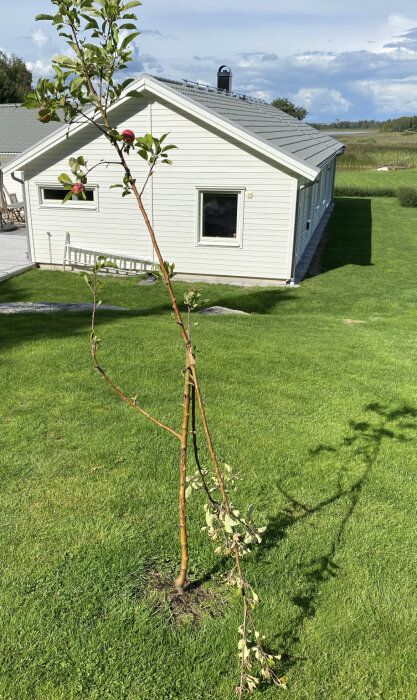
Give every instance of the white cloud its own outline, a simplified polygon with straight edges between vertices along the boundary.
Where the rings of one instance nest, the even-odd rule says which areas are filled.
[[[327,114],[332,115],[348,111],[350,104],[349,100],[345,99],[338,90],[322,88],[302,88],[296,93],[290,96],[295,103],[306,107],[311,112],[312,110],[316,114]]]
[[[32,34],[32,40],[36,46],[40,49],[49,41],[48,37],[39,29]]]
[[[401,80],[379,80],[381,81],[368,80],[358,81],[355,85],[358,92],[373,99],[379,112],[384,113],[385,117],[392,114],[408,114],[417,112],[417,75]]]
[[[251,92],[251,96],[256,98],[259,99],[269,102],[273,99],[272,98],[271,92],[267,91],[259,90],[252,90]]]
[[[35,61],[25,61],[28,68],[33,74],[35,80],[42,76],[47,76],[53,74],[53,70],[51,64],[51,60],[39,59]]]
[[[294,63],[302,67],[308,67],[312,66],[321,69],[327,69],[329,65],[333,63],[337,58],[337,53],[323,52],[316,51],[314,52],[299,54],[295,55],[293,58]]]

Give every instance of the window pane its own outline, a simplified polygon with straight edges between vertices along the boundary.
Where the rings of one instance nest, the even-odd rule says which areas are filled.
[[[43,199],[45,202],[50,201],[62,201],[66,195],[68,191],[60,188],[42,188],[43,192]],[[81,199],[78,201],[94,201],[94,189],[86,189],[85,193],[86,197],[86,200]]]
[[[237,228],[237,216],[238,194],[218,193],[203,193],[203,237],[236,238]]]

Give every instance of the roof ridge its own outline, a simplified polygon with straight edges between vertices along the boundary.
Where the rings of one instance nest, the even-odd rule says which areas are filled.
[[[150,77],[154,78],[162,82],[171,83],[203,91],[215,93],[222,96],[236,98],[244,101],[258,103],[266,105],[270,105],[267,101],[244,94],[239,92],[222,90],[207,83],[201,83],[197,81],[192,81],[186,78],[179,80],[169,78],[150,74]]]

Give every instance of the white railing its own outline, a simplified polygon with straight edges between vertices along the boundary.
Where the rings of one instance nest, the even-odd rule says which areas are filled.
[[[111,268],[114,272],[122,272],[126,274],[137,274],[149,272],[156,268],[156,264],[151,260],[134,256],[127,254],[117,253],[100,250],[96,250],[85,247],[71,245],[70,234],[66,232],[63,265],[63,271],[67,266],[82,267],[88,267],[92,268],[99,256],[105,256],[106,260],[116,263],[117,269]]]

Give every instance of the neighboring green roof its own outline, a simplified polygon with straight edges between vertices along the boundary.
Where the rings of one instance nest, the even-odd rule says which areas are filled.
[[[255,136],[261,138],[272,146],[314,167],[318,167],[343,148],[343,144],[329,136],[275,108],[266,102],[243,95],[223,92],[212,87],[187,81],[179,81],[171,80],[157,76],[152,76],[166,86],[202,106],[215,112],[220,116],[251,132]]]
[[[34,110],[29,110],[18,104],[0,104],[0,154],[20,154],[31,146],[62,126],[59,122],[50,122],[46,124],[41,123],[37,118],[37,112]]]

